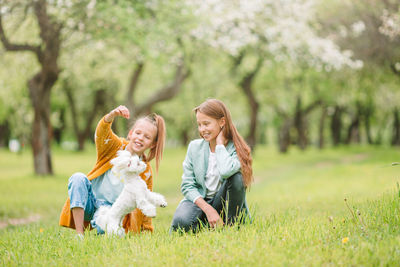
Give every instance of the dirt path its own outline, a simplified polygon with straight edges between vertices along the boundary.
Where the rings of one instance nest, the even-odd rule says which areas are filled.
[[[17,218],[9,219],[5,221],[0,221],[0,230],[9,226],[13,226],[24,225],[39,221],[41,217],[41,216],[37,214],[33,214],[28,217],[24,218]]]

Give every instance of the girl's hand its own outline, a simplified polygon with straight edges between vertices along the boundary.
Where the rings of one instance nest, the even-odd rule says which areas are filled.
[[[212,228],[217,228],[215,227],[222,226],[224,224],[223,221],[216,210],[212,207],[211,207],[207,210],[206,215],[207,219],[209,223]]]
[[[216,138],[216,144],[219,145],[226,145],[227,141],[227,140],[224,135],[223,131],[224,127],[222,127],[217,137]]]
[[[106,115],[105,120],[108,122],[112,122],[115,117],[119,116],[124,117],[124,118],[129,119],[130,115],[130,113],[127,107],[122,105],[119,106],[111,111]]]

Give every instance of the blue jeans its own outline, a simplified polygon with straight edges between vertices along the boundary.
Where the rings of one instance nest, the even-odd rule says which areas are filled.
[[[250,219],[250,215],[245,198],[246,194],[245,188],[243,183],[242,174],[239,172],[224,180],[219,190],[212,199],[204,199],[219,213],[225,224],[231,225],[235,223],[240,223],[247,219]],[[191,230],[195,232],[199,230],[201,225],[208,225],[206,214],[193,202],[185,199],[178,205],[173,218],[171,226],[171,231],[183,230],[183,231],[187,232]]]
[[[95,196],[94,196],[91,183],[88,179],[85,174],[81,173],[75,173],[69,178],[68,189],[68,193],[70,200],[70,209],[79,207],[84,209],[84,221],[90,221],[92,228],[97,229],[98,234],[102,234],[105,232],[101,228],[96,225],[96,216],[95,211],[102,205],[112,205],[109,203],[104,203],[96,200]]]

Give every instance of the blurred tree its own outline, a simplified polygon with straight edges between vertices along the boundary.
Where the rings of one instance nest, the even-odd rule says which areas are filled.
[[[365,132],[368,143],[375,143],[379,140],[374,140],[370,123],[374,116],[378,116],[376,110],[386,110],[388,106],[393,106],[387,115],[392,116],[393,126],[393,140],[397,139],[397,134],[400,130],[400,124],[397,123],[397,114],[398,104],[386,103],[384,107],[376,107],[376,101],[377,93],[380,91],[379,84],[384,81],[373,81],[373,77],[382,69],[386,71],[386,80],[391,78],[387,76],[390,72],[396,76],[400,77],[400,39],[398,35],[399,2],[395,0],[380,1],[368,0],[358,0],[353,2],[343,1],[336,2],[323,8],[324,10],[321,21],[322,26],[321,34],[328,35],[332,38],[344,49],[351,49],[354,53],[354,57],[362,60],[367,68],[360,75],[354,89],[358,92],[353,100],[352,107],[347,107],[351,120],[347,130],[347,142],[360,140],[359,134],[361,125],[364,125]],[[394,144],[400,143],[400,140],[391,142]],[[399,91],[397,87],[394,91]],[[383,91],[387,93],[388,89]]]
[[[7,106],[4,104],[2,99],[0,97],[0,147],[4,147],[7,146],[11,136],[9,121],[9,120],[7,117],[8,113]]]
[[[187,34],[186,29],[188,24],[182,23],[187,18],[181,9],[181,1],[153,1],[149,2],[135,1],[119,1],[117,6],[111,1],[103,1],[96,4],[96,11],[91,19],[91,23],[87,25],[87,29],[95,39],[102,40],[111,48],[117,48],[126,59],[126,66],[131,69],[129,76],[125,98],[126,105],[131,111],[131,121],[143,114],[151,112],[156,104],[173,98],[180,92],[183,83],[190,75],[188,60],[185,56],[184,45]],[[157,82],[152,81],[153,85],[147,81],[142,81],[142,87],[146,86],[146,92],[139,94],[140,80],[146,79],[145,70],[147,66],[151,72],[151,79],[160,77]],[[159,75],[155,75],[155,65],[168,70],[168,78],[164,78]],[[102,25],[103,29],[99,32],[98,25]]]
[[[397,2],[397,6],[396,7],[396,2],[387,2],[386,5],[390,10],[386,9],[386,7],[383,11],[381,16],[382,24],[379,30],[381,33],[387,36],[392,40],[396,39],[396,38],[400,37],[400,6]],[[396,9],[397,7],[397,11],[396,13]]]
[[[33,111],[30,100],[29,93],[26,87],[26,79],[31,76],[37,70],[37,64],[35,58],[29,53],[8,53],[2,49],[2,44],[0,47],[0,88],[3,88],[0,91],[0,121],[7,125],[6,130],[9,134],[9,138],[19,140],[22,149],[31,142],[32,132]],[[25,33],[21,30],[22,26],[14,31],[17,35]],[[8,140],[4,140],[6,146]]]
[[[58,62],[62,44],[71,34],[76,29],[77,21],[81,21],[85,18],[92,7],[91,1],[57,1],[35,0],[27,1],[17,0],[13,1],[7,0],[0,0],[0,38],[5,50],[12,52],[20,52],[27,51],[34,54],[39,64],[39,70],[28,82],[29,93],[34,112],[34,116],[32,130],[32,148],[34,159],[34,168],[36,174],[45,175],[53,173],[51,157],[50,141],[52,128],[50,122],[50,97],[52,89],[58,79],[59,75],[61,71]],[[8,37],[13,33],[7,32],[7,28],[17,25],[22,25],[27,19],[35,22],[26,31],[37,33],[27,44],[26,39],[22,40],[12,40]]]
[[[0,15],[0,38],[5,49],[13,52],[28,51],[35,54],[41,67],[40,71],[28,81],[28,86],[33,107],[34,107],[34,118],[32,136],[32,147],[33,151],[35,172],[42,175],[53,174],[51,159],[50,138],[50,92],[55,82],[57,81],[60,70],[57,61],[60,49],[60,32],[62,27],[61,23],[52,18],[48,12],[46,1],[42,0],[25,2],[25,3],[18,1],[1,1],[0,6],[1,10]],[[20,11],[26,10],[32,8],[38,24],[40,32],[40,44],[23,44],[15,43],[9,40],[3,27],[3,17],[6,18],[15,12],[18,8],[22,8]]]
[[[79,99],[85,99],[84,103],[83,103],[77,99],[75,88],[79,88],[79,86],[73,86],[75,80],[72,76],[64,79],[61,86],[66,96],[69,109],[71,113],[73,129],[77,140],[79,151],[83,151],[85,143],[89,136],[93,136],[93,132],[94,124],[98,118],[108,113],[116,104],[114,93],[118,87],[117,86],[115,81],[106,80],[102,79],[91,81],[89,85],[90,89],[85,91],[79,90]],[[90,99],[92,103],[86,102]],[[85,96],[89,93],[89,97]]]
[[[250,128],[247,140],[250,146],[254,147],[256,143],[257,114],[260,106],[254,93],[253,82],[263,63],[266,58],[277,61],[298,62],[317,68],[340,69],[345,66],[356,68],[362,67],[361,62],[352,60],[351,53],[341,50],[329,39],[319,37],[313,27],[315,21],[314,2],[305,0],[293,2],[287,1],[211,1],[189,1],[189,5],[193,6],[196,15],[205,20],[193,32],[194,36],[213,47],[222,49],[234,57],[233,69],[237,69],[243,64],[241,74],[237,71],[233,72],[238,77],[238,85],[247,97],[250,108]],[[297,112],[298,117],[292,125],[296,125],[300,136],[302,136],[304,120],[299,116],[303,113]],[[251,61],[256,63],[244,65],[245,57],[256,58]],[[287,128],[291,123],[285,123]],[[304,144],[302,138],[300,144]]]

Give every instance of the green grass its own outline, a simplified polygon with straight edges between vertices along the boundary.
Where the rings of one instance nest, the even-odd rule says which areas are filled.
[[[8,222],[14,218],[25,218],[31,215],[41,215],[38,222],[0,229],[0,265],[5,266],[25,265],[42,266],[109,266],[185,266],[266,266],[322,266],[352,265],[363,266],[398,266],[400,259],[400,196],[398,187],[400,166],[391,166],[392,162],[400,161],[400,150],[383,147],[344,147],[320,151],[312,149],[305,151],[292,150],[286,155],[278,154],[273,148],[261,147],[256,150],[254,157],[255,182],[248,193],[247,198],[254,220],[252,224],[241,226],[239,230],[234,227],[211,231],[203,231],[196,235],[169,234],[168,229],[175,209],[182,197],[179,190],[182,163],[186,149],[166,149],[159,173],[155,180],[155,190],[165,195],[169,204],[167,208],[158,210],[158,217],[153,220],[155,230],[153,234],[131,235],[124,238],[97,236],[92,232],[88,233],[83,241],[76,240],[73,230],[58,227],[58,215],[67,195],[67,179],[75,171],[88,172],[93,165],[95,152],[91,146],[85,153],[67,152],[55,148],[53,153],[55,177],[37,177],[33,175],[31,154],[28,150],[16,155],[0,149],[0,222]]]

